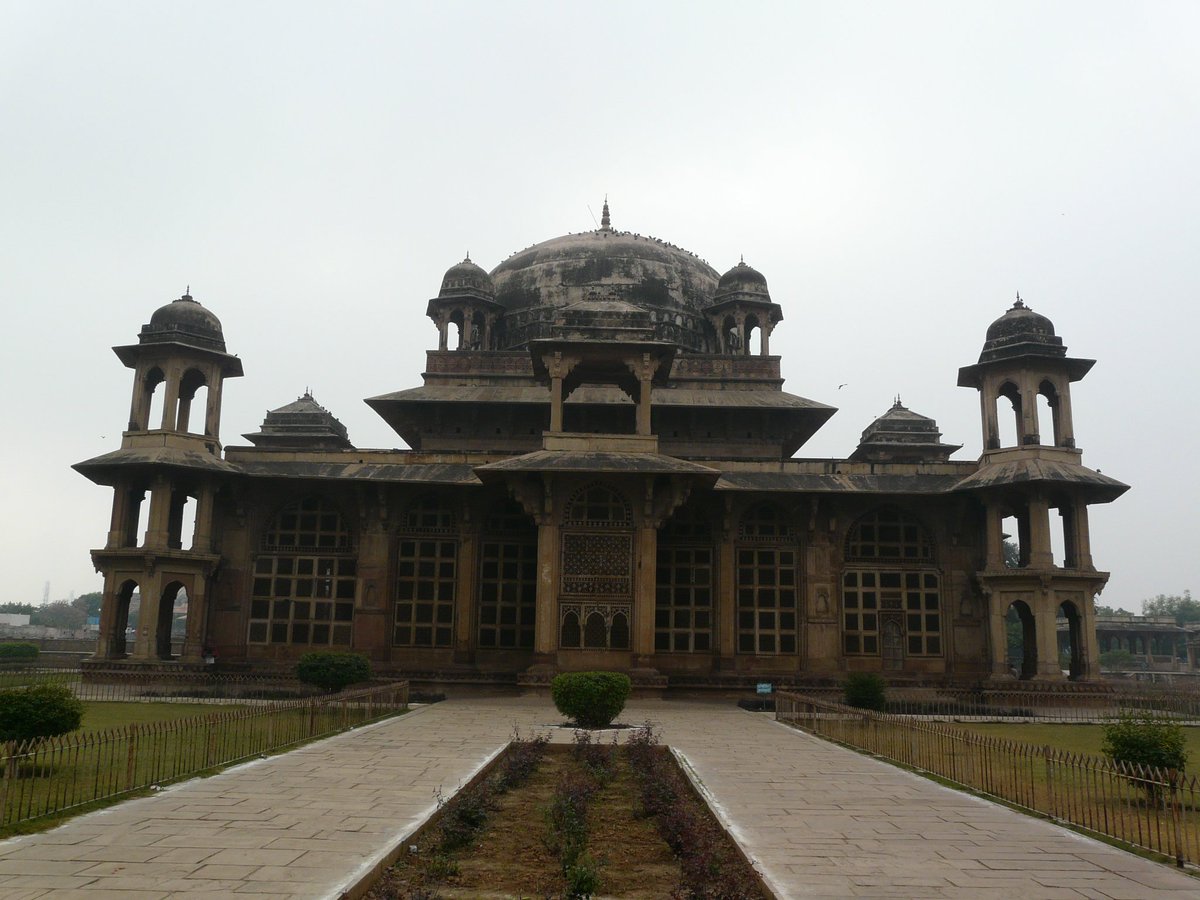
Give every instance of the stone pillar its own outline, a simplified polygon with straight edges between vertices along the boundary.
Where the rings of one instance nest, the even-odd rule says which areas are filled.
[[[716,581],[715,610],[716,645],[719,649],[721,669],[731,669],[735,668],[736,642],[736,558],[735,535],[731,529],[725,529],[722,534],[721,542],[717,548],[717,556],[718,568]]]
[[[219,441],[222,394],[222,383],[220,371],[214,366],[208,374],[209,383],[207,393],[204,426],[203,432],[205,436]]]
[[[1057,634],[1057,604],[1052,591],[1042,590],[1035,603],[1034,612],[1036,627],[1037,663],[1037,678],[1047,680],[1064,680],[1059,660]]]
[[[1033,443],[1040,443],[1037,397],[1037,387],[1030,373],[1024,372],[1020,375],[1019,384],[1021,399],[1021,433],[1018,438],[1021,446],[1031,443],[1030,439],[1036,436],[1039,440]]]
[[[1002,517],[1000,508],[992,503],[988,503],[985,508],[986,560],[985,568],[992,571],[1003,570],[1005,566],[1003,554]]]
[[[761,348],[760,355],[765,357],[770,355],[769,346],[769,339],[772,326],[770,322],[760,325],[761,341]]]
[[[180,377],[177,366],[171,366],[164,387],[165,392],[160,426],[161,430],[175,430],[176,419],[178,408]]]
[[[109,659],[114,658],[114,639],[118,605],[120,601],[118,595],[118,578],[109,572],[104,575],[103,592],[99,620],[99,631],[96,651],[93,658],[98,659]]]
[[[1075,507],[1073,516],[1076,540],[1076,567],[1083,570],[1095,570],[1090,545],[1090,532],[1088,518],[1088,505],[1080,501]]]
[[[1058,413],[1059,433],[1056,437],[1056,442],[1063,447],[1075,447],[1075,438],[1073,428],[1073,415],[1071,406],[1069,381],[1065,381],[1058,395]]]
[[[129,658],[144,661],[157,659],[157,626],[162,587],[162,578],[157,572],[146,576],[139,582],[140,606],[138,624],[133,647],[129,652]]]
[[[195,529],[191,548],[194,552],[205,553],[211,553],[213,544],[212,539],[212,529],[214,512],[215,488],[212,484],[207,483],[198,488],[196,502]]]
[[[173,491],[171,483],[165,476],[157,475],[154,479],[151,491],[148,525],[144,540],[144,546],[148,549],[166,549],[168,545]]]
[[[993,678],[1003,678],[1011,676],[1007,658],[1007,633],[1005,617],[1008,609],[996,609],[1002,605],[997,595],[993,594],[986,596],[988,606],[988,630],[989,648],[991,659],[991,674]]]
[[[207,578],[198,575],[192,584],[196,594],[189,592],[184,643],[180,659],[184,662],[195,663],[202,663],[208,612]]]
[[[983,426],[983,450],[995,449],[1000,446],[997,412],[997,401],[995,379],[988,375],[985,379],[979,394],[981,409],[981,419]]]
[[[643,523],[636,531],[635,542],[636,558],[631,636],[634,668],[651,668],[651,659],[654,653],[654,635],[657,573],[656,561],[657,547],[657,532],[652,524]]]
[[[559,571],[559,531],[557,525],[548,520],[538,524],[538,542],[535,632],[535,659],[540,663],[553,665],[557,659],[558,636],[558,620],[557,607]]]
[[[1049,530],[1049,509],[1046,500],[1040,496],[1031,496],[1028,501],[1028,510],[1030,545],[1028,560],[1029,567],[1037,569],[1050,567],[1054,565]]]
[[[648,372],[643,372],[639,380],[639,396],[636,411],[636,433],[640,435],[651,435],[651,397],[652,383]]]
[[[479,528],[474,522],[461,528],[456,576],[454,662],[466,664],[473,663],[476,644],[476,629],[478,593],[477,583],[479,568]]]

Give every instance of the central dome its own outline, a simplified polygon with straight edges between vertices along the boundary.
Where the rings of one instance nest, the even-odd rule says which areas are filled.
[[[511,310],[533,305],[567,306],[596,294],[615,296],[638,305],[700,311],[713,297],[720,276],[713,268],[690,252],[659,240],[625,232],[602,229],[550,239],[514,254],[491,272],[497,301]]]
[[[515,253],[491,272],[496,301],[506,308],[510,334],[505,342],[512,349],[548,334],[546,330],[562,309],[584,301],[620,300],[648,311],[656,324],[664,326],[662,337],[699,350],[705,345],[703,309],[714,299],[720,274],[693,253],[657,239],[603,227],[598,230],[554,238]]]

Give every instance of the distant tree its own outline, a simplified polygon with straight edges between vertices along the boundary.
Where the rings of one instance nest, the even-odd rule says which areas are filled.
[[[1096,604],[1095,609],[1096,614],[1101,616],[1124,615],[1135,615],[1131,611],[1127,610],[1122,607],[1115,608]]]
[[[72,606],[84,612],[85,616],[90,617],[94,617],[99,615],[103,593],[98,591],[83,594],[76,598],[71,603]]]
[[[28,603],[10,602],[0,603],[0,613],[7,613],[31,615],[35,609],[35,605]]]
[[[1194,600],[1191,595],[1190,590],[1185,590],[1182,595],[1165,595],[1161,594],[1151,599],[1144,600],[1142,606],[1144,615],[1167,616],[1173,616],[1179,625],[1184,625],[1200,622],[1200,601]]]
[[[86,623],[86,614],[66,600],[61,600],[35,607],[31,615],[31,624],[40,626],[67,629],[82,629]]]
[[[1006,538],[1003,542],[1003,557],[1004,565],[1009,568],[1021,568],[1019,545],[1014,541]]]

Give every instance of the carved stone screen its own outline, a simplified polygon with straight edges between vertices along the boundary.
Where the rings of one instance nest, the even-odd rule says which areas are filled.
[[[563,537],[562,594],[567,595],[604,596],[628,598],[632,592],[632,536],[627,534],[565,533]]]

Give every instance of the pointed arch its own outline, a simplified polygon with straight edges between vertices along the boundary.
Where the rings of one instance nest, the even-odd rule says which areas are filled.
[[[625,495],[610,485],[600,482],[592,482],[575,491],[571,496],[566,506],[565,524],[570,525],[597,528],[629,528],[633,523],[632,505]]]

